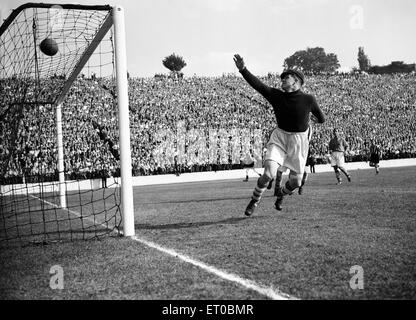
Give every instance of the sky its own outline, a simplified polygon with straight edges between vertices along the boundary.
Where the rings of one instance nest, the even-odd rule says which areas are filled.
[[[393,61],[416,62],[416,1],[412,0],[111,0],[94,1],[46,0],[41,2],[121,5],[125,12],[127,55],[127,68],[132,77],[150,77],[161,73],[166,74],[170,71],[163,66],[162,61],[165,57],[173,53],[183,57],[187,65],[183,70],[185,76],[219,76],[237,71],[232,56],[237,53],[242,56],[248,68],[255,74],[261,76],[270,72],[279,73],[283,70],[284,59],[298,51],[314,47],[323,47],[326,53],[335,53],[343,70],[358,66],[357,58],[358,47],[362,46],[372,65],[385,65]],[[1,21],[7,17],[13,9],[24,3],[33,1],[9,0],[0,0]]]

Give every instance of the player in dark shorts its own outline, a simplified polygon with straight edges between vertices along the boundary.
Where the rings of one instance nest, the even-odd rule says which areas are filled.
[[[372,139],[370,147],[370,162],[369,164],[370,166],[375,168],[376,174],[376,175],[379,174],[380,169],[379,168],[379,164],[381,157],[381,150],[379,145],[377,145]]]
[[[315,173],[316,157],[315,152],[312,148],[312,152],[310,149],[308,156],[306,166],[308,166],[310,167],[310,171],[311,173]]]

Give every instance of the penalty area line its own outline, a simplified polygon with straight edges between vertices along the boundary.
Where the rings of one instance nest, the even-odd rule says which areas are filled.
[[[204,270],[221,278],[238,284],[244,287],[255,291],[265,296],[274,300],[298,300],[294,297],[276,290],[272,288],[257,284],[257,283],[251,280],[245,279],[235,274],[224,271],[221,270],[185,255],[177,252],[175,250],[163,247],[155,243],[133,236],[131,239],[152,248],[162,252],[179,259],[187,263],[191,264]]]

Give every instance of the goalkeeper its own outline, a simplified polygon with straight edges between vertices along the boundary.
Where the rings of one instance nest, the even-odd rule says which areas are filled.
[[[291,194],[300,186],[305,168],[309,146],[310,134],[309,125],[311,112],[317,122],[322,124],[325,120],[324,115],[318,105],[315,98],[311,95],[303,93],[301,89],[304,82],[304,77],[302,73],[296,70],[286,70],[281,75],[282,82],[281,87],[284,91],[268,86],[250,72],[246,67],[243,58],[237,54],[234,57],[234,61],[239,71],[247,82],[267,100],[272,105],[277,121],[277,126],[272,133],[267,145],[267,151],[264,166],[264,174],[258,179],[257,184],[253,192],[252,198],[245,211],[245,216],[251,216],[258,204],[269,183],[274,177],[279,166],[287,167],[290,171],[288,180],[285,185],[278,190],[275,206],[281,206],[284,196]]]

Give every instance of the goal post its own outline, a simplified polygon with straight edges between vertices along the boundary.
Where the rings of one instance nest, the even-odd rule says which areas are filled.
[[[27,3],[15,9],[0,27],[0,85],[5,97],[0,111],[1,123],[0,136],[3,140],[0,151],[2,169],[1,192],[0,241],[48,234],[43,238],[50,239],[50,234],[62,234],[75,227],[82,229],[82,238],[91,233],[97,237],[97,225],[117,231],[125,236],[135,236],[131,160],[128,87],[124,11],[121,6],[64,4]],[[76,187],[72,187],[74,172],[90,175],[87,169],[74,163],[80,158],[87,163],[92,162],[101,168],[109,167],[107,159],[118,164],[119,180],[114,178],[114,189],[120,190],[120,198],[116,193],[112,194],[107,190],[102,191],[102,204],[97,205],[95,182],[90,184],[91,194],[85,195],[85,181],[78,181]],[[65,132],[72,131],[73,138],[78,139],[78,133],[73,133],[77,126],[82,126],[84,135],[86,129],[97,131],[97,137],[86,137],[94,149],[100,146],[102,160],[99,164],[94,157],[96,149],[82,152],[74,147],[70,155],[68,147],[72,142]],[[53,119],[39,119],[39,132],[45,129],[40,127],[49,121],[55,121],[54,142],[50,141],[48,133],[43,133],[34,141],[36,134],[31,132],[37,117],[44,116],[49,108],[54,111]],[[57,54],[47,55],[38,44],[47,37],[55,37],[59,49]],[[52,148],[56,163],[45,170],[45,152],[51,157]],[[120,211],[123,231],[118,229],[116,214]],[[57,183],[45,179],[46,174],[52,175],[55,170]],[[104,112],[107,122],[97,123]],[[110,118],[113,112],[117,119]],[[75,154],[76,159],[67,159]],[[85,203],[85,198],[90,198],[90,202]],[[28,146],[21,145],[26,141]],[[108,68],[110,75],[106,74]]]
[[[66,196],[65,173],[64,160],[63,141],[62,118],[62,104],[58,103],[56,106],[56,121],[57,143],[57,164],[59,183],[59,204],[62,209],[67,209]]]
[[[125,35],[124,9],[120,6],[113,7],[113,14],[115,33],[115,53],[116,61],[117,87],[118,93],[117,95],[119,111],[120,153],[122,194],[122,204],[124,223],[123,222],[124,236],[134,236],[135,232],[134,225],[134,210],[133,201],[132,178],[131,153],[130,144],[129,113],[128,89],[127,68],[126,46]]]

